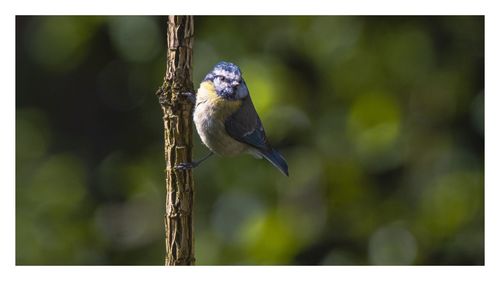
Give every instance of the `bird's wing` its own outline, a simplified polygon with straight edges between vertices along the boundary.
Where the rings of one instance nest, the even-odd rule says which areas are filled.
[[[225,120],[225,128],[228,134],[235,139],[258,149],[262,149],[266,150],[270,148],[263,127],[249,95],[244,99],[243,99],[241,107],[234,113]]]

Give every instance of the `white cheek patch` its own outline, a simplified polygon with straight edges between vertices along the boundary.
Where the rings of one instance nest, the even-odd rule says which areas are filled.
[[[228,83],[224,81],[219,81],[221,80],[217,79],[214,82],[214,86],[215,84],[216,88],[220,90],[225,88],[229,87]]]

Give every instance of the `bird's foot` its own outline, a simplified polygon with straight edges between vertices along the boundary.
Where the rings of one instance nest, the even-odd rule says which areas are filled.
[[[215,153],[211,152],[210,153],[201,159],[197,161],[190,162],[186,162],[178,164],[179,165],[174,166],[174,169],[184,170],[193,169],[195,168],[207,159],[211,157],[211,156]]]
[[[184,170],[193,169],[197,167],[199,163],[195,162],[184,162],[186,163],[181,163],[173,167],[176,169],[179,170]]]
[[[188,92],[181,92],[180,95],[184,97],[188,100],[194,105],[196,102],[196,95],[194,93]]]

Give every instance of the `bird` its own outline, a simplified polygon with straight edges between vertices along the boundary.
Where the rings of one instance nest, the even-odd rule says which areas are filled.
[[[249,91],[239,67],[232,62],[221,61],[214,66],[212,70],[208,73],[200,84],[195,97],[195,103],[193,115],[194,124],[202,142],[210,150],[209,154],[200,160],[190,163],[183,163],[179,168],[194,168],[214,154],[222,156],[234,156],[244,153],[248,153],[258,158],[265,158],[282,173],[288,177],[288,164],[282,155],[270,145],[265,133],[264,128],[251,99]]]

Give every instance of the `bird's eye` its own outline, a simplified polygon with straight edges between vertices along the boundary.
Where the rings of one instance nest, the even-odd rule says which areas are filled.
[[[225,81],[225,77],[223,76],[219,76],[220,81]]]

